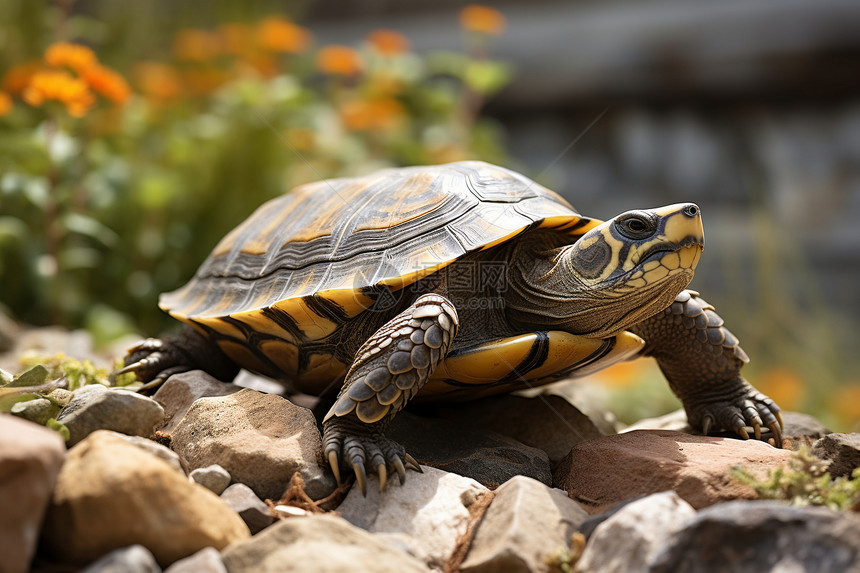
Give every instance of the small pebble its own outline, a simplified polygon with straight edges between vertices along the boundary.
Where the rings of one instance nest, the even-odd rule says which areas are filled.
[[[230,483],[231,479],[230,473],[218,464],[214,464],[207,467],[195,469],[190,472],[189,478],[196,483],[205,487],[217,495],[220,495],[227,487]]]

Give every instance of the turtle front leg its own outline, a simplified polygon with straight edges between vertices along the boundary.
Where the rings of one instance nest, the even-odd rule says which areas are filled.
[[[437,366],[445,357],[459,326],[456,309],[446,298],[435,294],[426,294],[419,297],[412,306],[388,322],[370,337],[359,350],[335,402],[323,421],[323,451],[339,484],[341,464],[353,470],[362,492],[366,493],[366,470],[368,466],[378,474],[380,492],[384,487],[390,466],[398,473],[401,483],[405,480],[405,466],[421,471],[417,462],[407,454],[402,446],[384,436],[384,431],[397,412],[421,389]]]
[[[161,385],[172,375],[196,369],[202,369],[220,380],[227,382],[232,380],[238,374],[239,368],[215,345],[191,327],[186,325],[176,334],[167,336],[161,339],[147,338],[128,350],[124,360],[124,367],[115,373],[115,375],[132,372],[145,384],[139,391],[151,391]]]
[[[780,408],[767,396],[759,392],[740,375],[740,369],[749,359],[732,333],[723,326],[724,320],[695,291],[687,290],[680,293],[669,308],[629,329],[647,341],[643,353],[655,357],[671,388],[682,401],[690,423],[707,435],[710,429],[719,427],[732,430],[745,439],[750,438],[745,426],[752,426],[756,439],[761,439],[761,425],[767,426],[773,432],[775,445],[780,448],[782,444]]]

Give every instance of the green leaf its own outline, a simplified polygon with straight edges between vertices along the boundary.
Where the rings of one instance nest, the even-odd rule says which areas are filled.
[[[22,387],[37,386],[44,383],[48,375],[48,371],[43,365],[39,364],[34,366],[20,375],[12,382],[6,386],[7,388],[15,387],[17,388]]]
[[[54,418],[52,418],[47,421],[46,426],[48,428],[57,431],[62,436],[64,440],[68,442],[70,438],[70,433],[67,427],[63,424],[59,422]]]
[[[473,60],[468,63],[466,67],[463,79],[464,83],[472,89],[484,95],[488,95],[496,92],[509,83],[511,79],[511,73],[510,68],[506,65],[501,63],[481,60]]]
[[[119,240],[119,236],[111,229],[94,218],[78,213],[68,213],[62,219],[62,223],[65,228],[71,232],[90,237],[109,247],[116,245]]]

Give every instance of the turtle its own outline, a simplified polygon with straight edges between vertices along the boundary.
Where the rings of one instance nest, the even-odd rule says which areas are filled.
[[[533,387],[571,376],[585,375],[637,356],[654,357],[693,425],[705,434],[718,428],[761,439],[761,426],[768,427],[780,447],[782,422],[779,406],[741,377],[740,369],[749,359],[714,308],[688,287],[704,247],[701,211],[693,202],[628,211],[606,221],[581,215],[562,196],[510,169],[474,160],[439,165],[390,168],[359,177],[331,179],[305,184],[267,202],[220,241],[187,285],[160,296],[159,307],[186,325],[176,335],[147,339],[128,351],[122,372],[133,372],[150,387],[173,374],[199,368],[224,381],[233,379],[240,367],[278,380],[301,392],[329,397],[333,404],[322,422],[322,452],[339,484],[342,470],[353,474],[364,492],[368,472],[378,474],[380,491],[393,470],[403,484],[407,469],[422,471],[417,461],[384,433],[390,421],[408,402],[468,400]]]

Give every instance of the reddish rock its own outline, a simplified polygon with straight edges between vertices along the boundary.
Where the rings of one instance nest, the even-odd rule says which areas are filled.
[[[250,537],[250,532],[239,516],[210,491],[191,482],[161,459],[129,443],[112,432],[98,430],[70,450],[60,472],[43,528],[43,545],[49,556],[58,562],[81,565],[88,563],[116,549],[138,544],[148,548],[162,567],[210,546],[220,549],[231,543]]]
[[[577,445],[559,466],[554,475],[554,485],[567,491],[569,496],[580,503],[589,513],[596,514],[606,511],[619,502],[637,496],[672,490],[696,509],[739,498],[752,499],[756,496],[752,489],[735,481],[731,476],[731,467],[741,465],[754,475],[764,477],[768,471],[786,463],[790,456],[790,451],[777,449],[759,441],[688,435],[668,430],[638,430],[631,432],[601,438]]]
[[[0,414],[0,571],[11,573],[28,571],[35,550],[41,524],[62,464],[66,449],[62,437],[56,432],[7,414]]]

